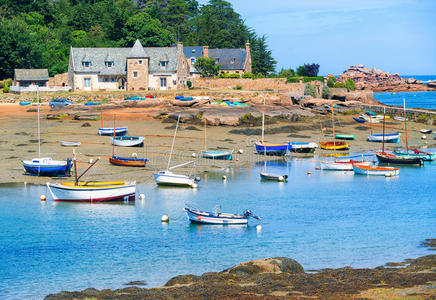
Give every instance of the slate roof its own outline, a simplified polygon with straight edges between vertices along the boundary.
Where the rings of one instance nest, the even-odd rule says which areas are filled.
[[[128,58],[145,58],[147,57],[143,47],[138,38],[135,42],[135,43],[128,55]]]
[[[48,69],[15,69],[14,79],[18,81],[48,81],[49,79]]]
[[[245,49],[209,49],[209,57],[214,58],[218,64],[221,64],[221,70],[240,70],[244,69],[244,66],[247,54]]]
[[[172,72],[176,72],[178,63],[177,58],[177,47],[145,47],[144,50],[148,58],[150,58],[149,63],[149,73]],[[161,67],[159,64],[160,61],[168,61],[166,67]]]
[[[183,48],[184,56],[188,59],[192,58],[192,57],[196,58],[202,56],[203,56],[203,47],[201,46],[186,46],[184,47]]]

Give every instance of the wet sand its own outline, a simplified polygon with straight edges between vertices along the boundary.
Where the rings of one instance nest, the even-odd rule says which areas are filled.
[[[72,156],[72,147],[60,147],[60,141],[81,141],[81,146],[76,148],[79,173],[88,167],[90,159],[102,158],[84,177],[83,180],[135,180],[139,183],[153,181],[152,171],[166,169],[175,126],[175,120],[157,120],[152,118],[157,112],[166,111],[166,107],[103,109],[103,126],[113,128],[113,115],[116,114],[116,127],[128,126],[128,135],[145,136],[145,147],[139,148],[115,147],[116,155],[130,157],[135,152],[139,158],[146,157],[149,161],[146,168],[131,168],[110,165],[108,159],[112,154],[112,146],[109,137],[97,135],[102,121],[74,120],[72,116],[59,120],[46,120],[47,114],[64,112],[64,110],[51,111],[47,105],[40,105],[41,133],[41,157],[49,156],[55,159],[65,159]],[[260,137],[261,127],[239,126],[235,127],[225,126],[207,127],[207,149],[225,149],[234,150],[234,159],[230,161],[211,161],[200,157],[200,152],[204,147],[204,127],[200,122],[196,124],[180,124],[175,144],[171,166],[194,160],[195,167],[189,166],[176,169],[178,173],[188,174],[192,171],[195,175],[208,170],[245,166],[252,162],[261,161],[266,157],[254,154],[253,141]],[[48,181],[71,181],[71,178],[50,178],[24,175],[21,161],[38,157],[37,112],[26,112],[37,106],[20,106],[16,104],[1,104],[0,109],[0,157],[3,172],[0,173],[0,183],[19,182],[42,184]],[[298,122],[291,122],[280,120],[273,120],[273,124],[267,124],[265,140],[274,143],[289,141],[318,142],[322,140],[332,140],[332,124],[330,115],[326,115]],[[366,151],[381,149],[381,144],[367,142],[367,136],[372,129],[375,133],[382,133],[382,123],[370,125],[355,123],[351,115],[337,115],[336,116],[336,133],[356,134],[356,140],[350,142],[350,150],[337,152],[344,155]],[[409,144],[422,146],[426,141],[429,148],[436,144],[432,134],[428,134],[428,141],[421,140],[420,128],[436,129],[436,127],[418,123],[408,123]],[[403,122],[388,119],[386,132],[404,131]],[[317,149],[315,155],[291,154],[297,157],[312,157],[316,160],[326,159],[318,156],[334,155],[333,151]],[[386,149],[390,150],[401,146],[401,144],[386,144]],[[325,138],[321,136],[321,123],[323,123]],[[99,107],[96,107],[93,113],[99,114]],[[243,150],[243,154],[238,154],[238,150]],[[267,159],[279,159],[268,156]],[[86,122],[90,127],[83,127]]]

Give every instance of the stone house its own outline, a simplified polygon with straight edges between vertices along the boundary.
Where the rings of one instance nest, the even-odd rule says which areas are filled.
[[[220,73],[226,72],[231,73],[236,73],[240,74],[252,72],[252,65],[250,45],[247,41],[245,49],[214,49],[207,46],[187,46],[183,47],[184,56],[186,57],[189,67],[189,73],[191,78],[195,78],[200,76],[199,72],[193,67],[194,64],[198,57],[209,57],[215,59],[216,63],[221,65]]]
[[[49,79],[49,74],[47,69],[14,69],[14,78],[12,86],[25,88],[31,86],[47,87]]]
[[[71,48],[70,53],[68,74],[69,78],[69,83],[73,91],[91,91],[104,90],[109,91],[120,90],[160,90],[181,89],[186,86],[186,80],[189,74],[188,65],[183,53],[183,46],[180,42],[176,47],[143,47],[138,39],[132,48]]]

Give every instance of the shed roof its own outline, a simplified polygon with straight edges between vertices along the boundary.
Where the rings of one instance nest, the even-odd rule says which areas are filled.
[[[209,57],[214,58],[221,67],[222,70],[240,70],[244,69],[244,66],[247,54],[245,49],[209,49]]]
[[[14,79],[18,81],[48,81],[49,79],[48,69],[15,69]]]

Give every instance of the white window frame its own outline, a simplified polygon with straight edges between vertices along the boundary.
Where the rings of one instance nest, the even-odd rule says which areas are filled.
[[[133,73],[133,78],[137,78],[138,77],[138,73],[139,72],[135,71]]]
[[[167,78],[165,77],[161,77],[160,80],[160,86],[161,88],[166,87],[167,87]],[[164,83],[164,85],[161,84]]]

